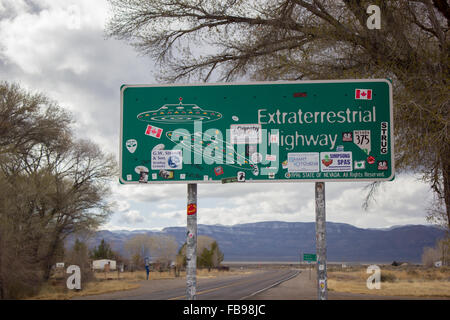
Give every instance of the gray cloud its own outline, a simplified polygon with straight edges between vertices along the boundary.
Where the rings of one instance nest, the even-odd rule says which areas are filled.
[[[119,221],[120,224],[130,226],[135,226],[144,222],[145,220],[144,218],[139,211],[135,210],[129,210],[128,212],[122,213],[120,218]]]
[[[23,7],[21,13],[0,22],[0,71],[7,80],[19,82],[30,89],[43,91],[72,112],[76,120],[75,130],[78,136],[91,139],[102,145],[105,150],[118,154],[119,120],[119,95],[120,85],[124,83],[150,83],[155,81],[152,75],[152,64],[150,60],[137,55],[132,49],[121,42],[110,39],[106,40],[102,26],[104,22],[98,24],[97,18],[104,15],[90,12],[91,18],[81,21],[79,29],[70,29],[65,21],[69,14],[66,8],[55,5],[44,12],[37,10],[31,13]],[[83,13],[89,12],[89,8],[83,8]]]

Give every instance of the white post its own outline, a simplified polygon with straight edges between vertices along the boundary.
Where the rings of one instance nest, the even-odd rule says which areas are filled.
[[[197,184],[188,184],[187,209],[187,233],[186,258],[187,262],[186,275],[186,300],[196,300],[196,271],[197,249]]]
[[[327,300],[327,276],[326,253],[326,222],[325,199],[325,182],[315,182],[316,222],[316,241],[317,263],[317,274],[318,296],[318,300]]]

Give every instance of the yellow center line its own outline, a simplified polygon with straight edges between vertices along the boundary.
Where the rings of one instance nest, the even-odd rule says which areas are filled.
[[[255,280],[253,279],[249,279],[251,280],[240,281],[227,285],[210,289],[197,292],[196,295],[198,295],[215,291],[225,288],[248,282],[253,281]],[[170,298],[167,300],[175,300],[187,297],[184,295],[183,296],[173,297],[175,298]]]

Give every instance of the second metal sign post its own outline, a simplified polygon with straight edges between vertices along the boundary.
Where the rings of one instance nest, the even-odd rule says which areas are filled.
[[[186,250],[186,259],[187,263],[186,272],[186,300],[196,300],[196,271],[197,249],[197,184],[187,184],[187,227]]]

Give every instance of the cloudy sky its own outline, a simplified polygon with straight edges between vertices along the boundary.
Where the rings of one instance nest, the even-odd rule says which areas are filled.
[[[0,79],[18,83],[29,90],[43,92],[73,113],[76,123],[74,129],[78,137],[91,139],[101,146],[105,152],[113,153],[118,160],[119,133],[119,89],[122,84],[156,84],[154,63],[149,59],[139,55],[124,42],[105,38],[104,29],[108,16],[108,3],[104,0],[0,0]],[[299,222],[314,222],[314,183],[293,183],[275,184],[246,184],[210,185],[198,184],[198,222],[204,224],[231,224],[273,220]],[[326,184],[326,212],[328,221],[347,223],[366,228],[379,228],[408,224],[425,224],[426,209],[432,199],[429,187],[411,175],[397,176],[394,182],[384,183],[374,203],[369,210],[363,211],[361,207],[366,193],[363,189],[367,183],[346,182],[330,182]],[[182,226],[186,224],[186,185],[121,185],[117,183],[112,184],[113,198],[117,203],[117,207],[109,222],[102,228],[111,230],[161,228],[169,226]]]

